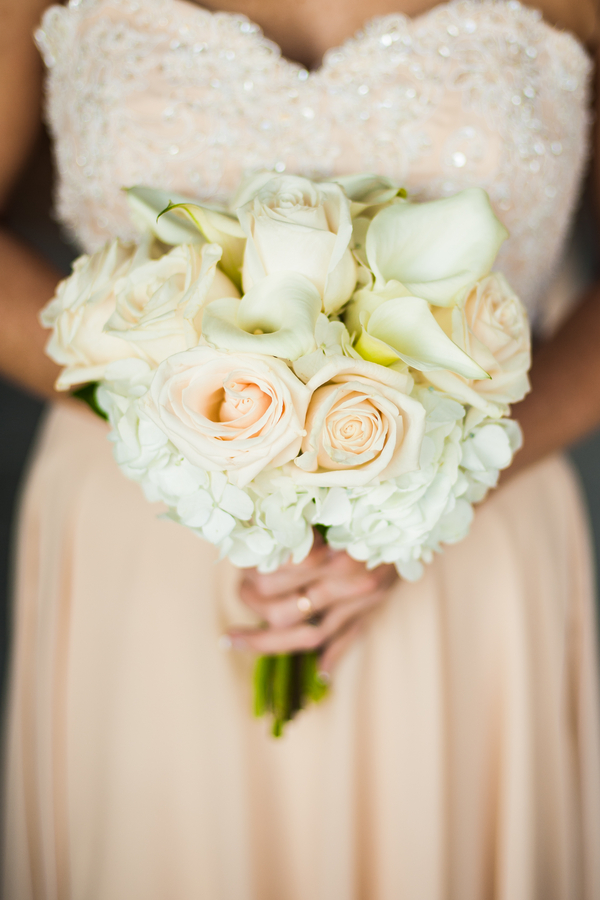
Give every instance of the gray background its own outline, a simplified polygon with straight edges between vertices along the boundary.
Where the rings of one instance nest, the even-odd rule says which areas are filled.
[[[43,412],[43,404],[0,379],[0,681],[5,673],[10,629],[9,581],[15,507],[27,462]],[[38,249],[66,274],[77,251],[67,243],[51,215],[51,197],[52,169],[47,135],[42,134],[31,158],[26,164],[23,175],[13,194],[4,222]],[[571,455],[580,474],[589,509],[596,550],[596,559],[600,559],[600,437],[600,431],[572,449]],[[600,243],[587,200],[588,191],[584,190],[583,200],[572,235],[570,254],[574,268],[583,283],[597,276]]]

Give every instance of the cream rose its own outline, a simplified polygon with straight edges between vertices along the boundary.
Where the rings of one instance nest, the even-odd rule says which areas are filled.
[[[253,354],[228,353],[206,346],[200,346],[169,358],[159,366],[148,393],[142,402],[146,412],[190,463],[210,471],[227,471],[231,482],[243,488],[266,466],[279,466],[293,459],[300,449],[310,391],[282,361]]]
[[[74,385],[102,379],[107,364],[115,361],[137,355],[135,349],[119,338],[103,333],[104,326],[115,309],[114,285],[116,280],[127,273],[132,266],[136,250],[135,245],[123,244],[116,239],[91,256],[82,256],[75,261],[72,274],[58,285],[56,296],[41,310],[40,321],[44,327],[54,329],[45,350],[55,362],[64,367],[56,383],[57,390],[68,390]]]
[[[522,400],[530,388],[528,374],[531,364],[531,341],[527,313],[521,301],[512,290],[503,275],[495,273],[477,283],[469,294],[464,307],[464,313],[467,329],[468,352],[491,375],[490,379],[476,382],[474,386],[477,392],[498,402],[510,404]]]
[[[239,298],[239,292],[232,282],[217,266],[222,250],[217,244],[187,244],[177,246],[169,252],[157,258],[142,245],[128,270],[114,285],[115,309],[105,328],[108,335],[121,338],[134,344],[138,355],[152,365],[157,365],[170,356],[199,344],[203,311],[208,303],[224,297]]]
[[[493,273],[475,284],[467,296],[463,308],[439,311],[438,318],[443,328],[489,375],[488,379],[470,381],[447,372],[426,372],[425,377],[435,385],[489,415],[496,416],[505,412],[507,405],[522,400],[529,390],[528,371],[531,365],[531,351],[530,330],[524,306],[500,273]]]
[[[302,441],[302,455],[295,460],[296,471],[292,476],[297,483],[323,486],[355,487],[396,477],[417,469],[425,424],[425,408],[409,395],[413,381],[405,374],[364,361],[335,356],[308,382],[307,387],[312,393],[306,420],[306,434]]]
[[[350,248],[352,229],[350,203],[339,185],[332,183],[315,184],[307,179],[293,176],[276,176],[265,182],[264,175],[257,177],[254,190],[252,183],[246,186],[241,199],[250,197],[237,211],[240,223],[247,237],[243,266],[243,284],[246,291],[268,274],[285,271],[297,272],[307,277],[317,288],[323,301],[323,308],[326,313],[335,312],[350,298],[356,284],[356,267]]]

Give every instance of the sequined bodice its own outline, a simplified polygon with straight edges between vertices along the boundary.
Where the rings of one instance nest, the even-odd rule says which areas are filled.
[[[537,319],[543,318],[544,294],[563,243],[578,192],[587,152],[589,58],[577,39],[546,24],[539,13],[512,0],[449,0],[414,21],[398,13],[372,20],[355,37],[327,53],[321,67],[313,73],[290,61],[243,15],[209,12],[185,0],[74,0],[66,7],[50,7],[36,36],[49,68],[47,115],[55,140],[59,173],[58,214],[84,249],[96,248],[112,235],[133,236],[121,186],[143,183],[214,201],[226,201],[243,173],[264,168],[316,176],[368,171],[386,174],[424,198],[443,196],[475,184],[484,187],[511,234],[498,261]]]

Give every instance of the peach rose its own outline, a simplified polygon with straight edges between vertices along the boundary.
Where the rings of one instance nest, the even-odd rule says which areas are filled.
[[[304,429],[304,423],[310,392],[285,363],[277,359],[250,354],[224,352],[207,346],[200,346],[171,357],[159,366],[148,393],[142,402],[148,415],[188,460],[203,469],[227,471],[231,482],[242,488],[266,467],[281,465],[293,459],[299,452]]]
[[[467,337],[469,344],[467,351],[492,377],[488,380],[475,381],[474,390],[497,402],[510,404],[522,400],[530,388],[527,372],[531,365],[531,353],[530,332],[525,308],[504,277],[497,272],[479,281],[470,292],[464,306],[464,314],[468,330]]]
[[[302,455],[295,460],[296,471],[293,475],[295,481],[303,484],[349,487],[375,483],[418,469],[421,444],[425,425],[425,410],[418,401],[409,396],[413,380],[405,374],[369,362],[335,356],[306,385],[312,394],[306,420],[306,435],[302,441]]]

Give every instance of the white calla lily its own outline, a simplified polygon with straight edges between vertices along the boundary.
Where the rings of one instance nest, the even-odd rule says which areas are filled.
[[[141,230],[148,231],[164,242],[169,244],[213,242],[222,246],[221,268],[239,288],[241,282],[241,269],[245,244],[245,236],[237,218],[225,208],[204,204],[177,194],[143,186],[135,186],[126,190],[133,220]]]
[[[417,370],[424,371],[436,369],[446,369],[472,379],[487,378],[488,374],[447,336],[437,322],[426,300],[412,296],[390,299],[382,303],[370,314],[366,311],[361,313],[362,332],[354,348],[366,359],[384,365],[389,365],[400,359]]]
[[[321,309],[321,298],[319,292],[308,278],[295,272],[274,273],[261,280],[244,295],[241,300],[231,299],[216,300],[205,308],[202,325],[203,335],[207,342],[218,348],[239,352],[258,353],[293,361],[316,349],[315,328]]]
[[[505,414],[507,410],[506,405],[491,402],[484,394],[477,391],[467,381],[450,371],[439,369],[427,371],[425,377],[435,388],[465,404],[469,405],[492,418],[498,418]]]
[[[196,227],[207,241],[219,244],[222,248],[221,267],[226,274],[237,286],[241,286],[241,275],[246,239],[238,220],[227,211],[200,205],[195,202],[170,203],[160,214],[159,220],[166,215],[188,215]]]
[[[361,289],[356,291],[343,313],[343,319],[350,334],[356,337],[360,335],[362,328],[361,315],[366,312],[369,316],[383,303],[388,300],[395,299],[399,297],[410,296],[410,292],[399,282],[391,281],[382,290]]]
[[[375,216],[367,232],[366,254],[378,287],[392,280],[400,281],[414,294],[436,305],[449,306],[461,299],[461,294],[480,278],[489,273],[501,245],[509,234],[495,215],[486,192],[478,188],[471,188],[463,191],[450,198],[423,203],[398,203],[385,208]]]
[[[392,180],[384,176],[370,174],[341,176],[330,181],[340,185],[351,202],[351,209],[352,217],[361,216],[366,216],[370,219],[384,206],[392,202],[398,197],[406,198],[406,190],[394,184]]]
[[[171,245],[176,245],[184,243],[204,243],[204,237],[190,220],[180,214],[168,213],[159,218],[160,213],[171,203],[186,203],[194,201],[181,195],[140,185],[125,189],[132,220],[140,232],[152,234],[164,243]]]

